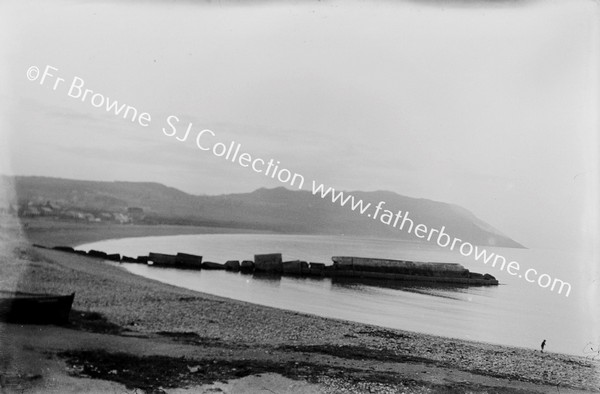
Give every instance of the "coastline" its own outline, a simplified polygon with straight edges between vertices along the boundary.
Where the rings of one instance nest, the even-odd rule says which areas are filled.
[[[61,222],[49,220],[23,220],[24,233],[31,244],[43,244],[50,247],[61,245],[75,247],[79,245],[112,239],[157,236],[184,235],[207,234],[240,233],[266,233],[265,231],[235,228],[236,227],[216,227],[173,225],[146,225],[92,224],[69,222]]]
[[[246,379],[259,373],[276,373],[279,379],[290,379],[303,385],[294,392],[383,392],[496,392],[546,392],[560,388],[560,392],[600,392],[600,364],[583,358],[465,341],[379,327],[276,309],[191,291],[136,276],[110,263],[57,251],[32,248],[31,243],[70,246],[124,236],[141,236],[235,232],[235,229],[162,227],[151,230],[139,228],[117,229],[113,226],[44,224],[29,224],[25,230],[26,239],[3,239],[3,269],[12,271],[19,291],[56,293],[77,292],[74,308],[80,316],[70,328],[46,327],[42,328],[51,340],[33,346],[38,350],[21,352],[26,356],[41,359],[48,351],[61,361],[53,367],[56,372],[64,362],[70,368],[57,374],[64,379],[82,379],[81,373],[73,378],[73,368],[85,367],[90,359],[96,360],[93,369],[102,371],[106,360],[96,354],[126,354],[141,363],[140,357],[166,357],[174,360],[184,356],[191,361],[181,367],[184,373],[193,363],[190,371],[207,360],[221,367],[214,375],[193,373],[160,389],[216,384],[219,379]],[[110,374],[114,368],[96,376],[88,371],[87,375],[101,379],[93,382],[116,382],[130,389],[137,387],[160,393],[156,382],[133,382],[124,371]],[[12,348],[27,340],[29,328],[19,331],[11,324],[5,329],[18,339],[11,342]],[[3,280],[3,290],[9,289],[10,281]],[[365,381],[366,387],[352,384],[359,380]],[[48,385],[51,378],[42,376],[41,381]],[[40,387],[37,380],[30,388]],[[97,319],[86,319],[94,313]],[[160,376],[168,381],[166,372]]]

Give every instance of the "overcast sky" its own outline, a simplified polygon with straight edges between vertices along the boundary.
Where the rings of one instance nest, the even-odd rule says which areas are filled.
[[[573,0],[536,2],[502,1],[493,6],[471,1],[271,2],[213,2],[130,1],[80,2],[7,2],[2,7],[2,91],[2,153],[0,172],[5,174],[38,175],[97,180],[157,181],[197,195],[252,191],[256,188],[282,186],[278,182],[162,134],[169,114],[179,116],[182,130],[191,121],[195,130],[212,129],[220,142],[238,141],[251,156],[275,159],[292,171],[343,190],[390,190],[401,194],[459,204],[527,246],[567,244],[575,248],[593,240],[598,198],[598,51],[598,2]],[[146,128],[68,96],[67,88],[75,75],[84,80],[87,88],[151,114],[152,123]],[[41,68],[51,64],[65,81],[55,92],[51,83],[29,82],[26,72],[31,65]]]

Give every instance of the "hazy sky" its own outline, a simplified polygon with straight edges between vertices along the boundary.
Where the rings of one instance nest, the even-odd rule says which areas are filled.
[[[179,116],[182,130],[192,121],[194,130],[211,129],[225,144],[235,139],[252,156],[281,161],[281,165],[306,177],[345,190],[389,190],[410,196],[457,203],[527,246],[552,246],[562,242],[578,248],[594,240],[598,201],[599,15],[597,1],[574,0],[537,2],[501,1],[493,6],[471,1],[271,2],[239,2],[103,1],[8,2],[0,6],[1,40],[2,173],[100,180],[157,181],[198,195],[243,192],[282,184],[252,171],[162,134],[169,114]],[[68,96],[68,86],[76,75],[93,91],[151,114],[153,122],[146,128]],[[29,82],[27,68],[53,66],[66,82],[54,92],[53,80]]]

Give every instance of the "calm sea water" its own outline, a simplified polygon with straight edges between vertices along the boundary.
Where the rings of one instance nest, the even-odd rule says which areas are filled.
[[[207,234],[110,240],[79,246],[84,250],[94,249],[131,256],[146,255],[150,252],[173,253],[181,252],[203,255],[205,261],[252,260],[254,254],[280,252],[286,260],[299,259],[309,261],[330,263],[332,255],[345,255],[443,262],[459,262],[472,271],[492,274],[501,282],[501,286],[481,287],[401,287],[392,283],[353,282],[326,278],[263,278],[221,271],[184,271],[133,264],[121,264],[125,269],[133,273],[185,288],[263,305],[394,328],[477,341],[538,349],[542,340],[547,339],[547,350],[576,355],[585,355],[585,347],[590,342],[596,344],[600,341],[598,327],[594,325],[594,303],[590,298],[590,284],[585,271],[591,266],[588,258],[581,254],[550,250],[489,248],[495,252],[517,261],[525,268],[532,268],[571,283],[572,289],[570,296],[559,295],[466,257],[442,249],[434,245],[392,240],[368,239],[350,237],[258,234]]]

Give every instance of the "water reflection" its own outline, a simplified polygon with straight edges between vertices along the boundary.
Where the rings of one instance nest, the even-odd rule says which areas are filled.
[[[579,354],[587,342],[598,337],[589,316],[589,302],[575,292],[568,298],[550,292],[516,277],[505,274],[498,279],[507,285],[491,286],[471,286],[412,283],[351,278],[303,277],[239,274],[222,271],[183,271],[172,269],[163,269],[133,264],[122,267],[136,274],[185,288],[263,305],[347,320],[458,338],[534,348],[538,349],[541,333],[552,345],[553,351]],[[207,261],[246,260],[259,251],[280,252],[289,260],[326,261],[333,255],[362,255],[371,257],[408,259],[423,261],[458,262],[473,271],[478,272],[485,268],[466,258],[424,246],[403,242],[328,236],[272,235],[254,235],[238,234],[139,238],[115,240],[79,247],[129,255],[145,255],[150,250],[171,254],[183,251],[204,256]],[[500,253],[542,271],[555,272],[574,285],[578,283],[578,278],[566,261],[579,263],[580,256],[554,250],[511,250],[497,249]]]
[[[331,279],[333,286],[336,286],[355,290],[359,290],[365,286],[409,292],[432,296],[459,300],[463,298],[452,295],[453,292],[463,294],[473,287],[482,287],[480,286],[470,286],[466,284],[458,284],[427,282],[411,282],[403,281],[362,278],[335,277]]]
[[[472,287],[483,287],[464,284],[437,283],[435,282],[413,282],[364,278],[334,277],[312,276],[293,276],[269,273],[253,273],[251,274],[241,274],[241,278],[246,277],[263,285],[271,287],[280,287],[282,279],[287,282],[308,285],[327,282],[331,284],[333,290],[349,290],[365,292],[370,292],[370,287],[408,292],[429,296],[458,300],[464,300],[464,297],[459,296],[467,293]],[[240,275],[240,274],[229,272],[222,272],[226,275]]]
[[[242,276],[248,276],[254,281],[261,282],[261,284],[266,286],[273,287],[280,287],[281,283],[281,275],[277,275],[266,273],[255,273],[249,274],[245,274]],[[234,273],[228,272],[229,275]]]

